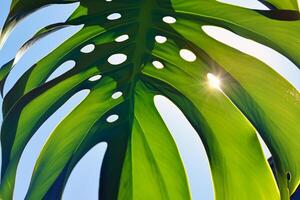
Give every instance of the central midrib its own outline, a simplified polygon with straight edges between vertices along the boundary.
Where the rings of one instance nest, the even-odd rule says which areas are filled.
[[[133,74],[132,72],[133,77],[132,78],[139,74],[141,70],[144,65],[147,48],[147,35],[149,32],[151,28],[152,24],[152,17],[153,19],[152,11],[156,4],[155,0],[144,0],[140,5],[139,13],[137,19],[139,23],[137,33],[136,42],[136,46],[134,50],[133,59]]]
[[[144,67],[146,59],[147,45],[147,36],[149,32],[151,29],[153,22],[152,23],[153,16],[152,12],[155,7],[157,6],[156,1],[157,0],[145,0],[140,2],[140,7],[138,15],[137,14],[138,28],[136,34],[137,35],[135,41],[136,45],[134,49],[132,60],[133,65],[131,69],[130,82],[129,97],[131,100],[130,107],[129,109],[131,113],[130,116],[133,117],[134,109],[134,102],[135,86],[138,80],[140,80],[139,78],[143,67]],[[154,37],[153,39],[153,45],[154,43]]]

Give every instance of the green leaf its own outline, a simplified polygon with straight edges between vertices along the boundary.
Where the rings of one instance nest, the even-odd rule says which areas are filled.
[[[295,11],[293,1],[284,1],[276,6],[285,10],[256,11],[228,5],[214,1],[194,0],[97,1],[81,0],[80,5],[65,23],[54,24],[41,30],[24,45],[22,50],[54,31],[66,26],[84,24],[83,28],[60,46],[30,68],[17,82],[4,98],[3,107],[4,120],[1,128],[2,157],[2,181],[0,187],[0,199],[12,199],[17,166],[25,146],[36,131],[55,111],[77,92],[84,90],[91,91],[86,99],[71,112],[57,127],[50,136],[39,157],[34,170],[26,199],[59,199],[73,169],[81,158],[94,146],[105,141],[108,145],[101,171],[99,194],[100,199],[191,199],[187,178],[176,144],[161,118],[153,102],[154,95],[164,95],[176,104],[195,128],[205,147],[209,159],[214,185],[216,199],[289,199],[300,183],[300,160],[297,154],[300,150],[296,142],[300,140],[300,94],[295,88],[268,66],[254,58],[220,43],[204,33],[201,26],[212,25],[227,28],[242,36],[255,40],[273,48],[286,56],[299,67],[300,63],[298,34],[300,30],[299,13]],[[18,20],[43,6],[55,3],[70,3],[75,1],[61,1],[43,0],[35,1],[17,0],[12,3],[11,11],[1,36],[3,42],[10,30]],[[274,176],[263,153],[257,137],[256,132],[260,134],[269,148],[274,158],[275,172]],[[77,63],[73,69],[50,81],[46,82],[50,75],[65,62],[73,59]],[[209,86],[208,74],[213,74],[220,78],[222,85],[214,89]],[[0,70],[5,76],[9,73],[10,67],[6,66]],[[89,44],[94,48],[89,52],[83,51]],[[114,99],[115,92],[123,92],[121,97]],[[156,36],[163,36],[167,41],[157,41]],[[110,121],[111,116],[118,117],[116,121]],[[116,39],[127,34],[124,40]],[[112,15],[117,12],[122,16]]]
[[[296,0],[258,0],[260,1],[265,4],[265,3],[269,5],[271,4],[273,6],[278,9],[294,10],[298,10],[299,9],[298,6],[298,1]]]
[[[119,192],[119,199],[141,199],[145,193],[149,193],[149,199],[190,199],[185,173],[176,146],[171,136],[154,107],[152,92],[140,83],[137,83],[135,96],[133,98],[137,102],[134,106],[134,112],[130,119],[126,119],[126,115],[130,112],[128,109],[129,99],[117,100],[111,99],[111,93],[115,87],[108,78],[104,78],[100,83],[102,87],[94,90],[84,102],[69,115],[53,133],[45,146],[37,163],[27,197],[27,199],[41,199],[57,177],[57,173],[59,172],[68,164],[69,160],[79,160],[78,156],[84,155],[78,152],[88,150],[93,145],[104,140],[108,142],[109,151],[116,151],[118,148],[118,155],[112,155],[118,158],[104,159],[104,165],[110,165],[104,169],[103,176],[104,181],[110,185],[108,189],[113,192],[108,193],[104,190],[101,194],[103,199],[114,199]],[[114,112],[119,113],[118,132],[112,131],[105,119]],[[110,175],[114,173],[118,174],[122,177],[115,177],[116,182],[108,183],[115,179]],[[113,112],[109,113],[112,107],[116,107],[118,105],[122,106]],[[81,119],[84,119],[79,126],[73,122]],[[119,148],[124,146],[123,153],[121,153]],[[156,127],[162,127],[157,133]],[[111,145],[116,148],[111,150]],[[173,182],[175,177],[178,182]],[[43,166],[51,166],[46,169]],[[110,172],[106,170],[115,169]],[[143,115],[146,111],[147,115]],[[132,128],[129,124],[133,124]],[[100,131],[97,127],[101,127]],[[104,189],[108,186],[104,185]]]
[[[11,69],[13,66],[14,59],[10,61],[1,67],[0,72],[0,85],[1,97],[3,94],[3,89],[5,81],[8,75],[11,70]]]

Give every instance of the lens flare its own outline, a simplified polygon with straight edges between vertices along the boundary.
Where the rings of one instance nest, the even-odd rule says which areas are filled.
[[[219,78],[213,74],[209,73],[207,75],[208,82],[211,87],[216,89],[220,89],[220,86],[221,82]]]

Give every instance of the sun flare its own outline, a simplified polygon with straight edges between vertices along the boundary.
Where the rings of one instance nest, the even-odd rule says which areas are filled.
[[[213,74],[209,73],[207,75],[208,82],[211,87],[216,89],[220,89],[221,82],[219,78]]]

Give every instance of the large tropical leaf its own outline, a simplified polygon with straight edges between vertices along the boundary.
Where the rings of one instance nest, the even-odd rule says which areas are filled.
[[[300,122],[300,94],[295,88],[267,65],[256,59],[223,44],[209,37],[201,28],[205,25],[213,25],[227,28],[245,37],[255,40],[273,48],[286,56],[300,68],[300,46],[299,42],[300,18],[295,0],[276,1],[270,0],[266,2],[273,10],[267,11],[257,11],[233,6],[210,0],[81,0],[80,5],[65,23],[55,24],[40,30],[20,51],[25,51],[31,44],[48,34],[68,25],[84,25],[82,29],[56,49],[29,69],[18,81],[3,99],[3,115],[4,119],[1,132],[2,154],[2,180],[0,188],[0,199],[12,199],[17,166],[25,146],[38,128],[65,102],[79,91],[87,89],[91,91],[85,100],[64,119],[51,135],[43,149],[36,164],[26,199],[59,199],[70,174],[75,165],[92,147],[101,142],[108,142],[108,147],[102,166],[99,191],[99,199],[191,199],[185,171],[175,143],[154,105],[153,100],[155,95],[163,94],[179,107],[197,131],[205,147],[209,160],[213,178],[216,199],[289,199],[299,185],[300,179]],[[57,3],[70,3],[76,0],[13,0],[10,13],[0,38],[3,43],[16,23],[25,16],[46,5]],[[50,81],[46,81],[59,66],[69,60],[74,60],[76,65],[72,70]],[[257,130],[269,148],[274,159],[274,174],[263,154],[256,132]],[[12,60],[1,69],[1,87],[14,64]],[[209,86],[208,81],[214,74],[222,80],[221,88],[214,89]]]

